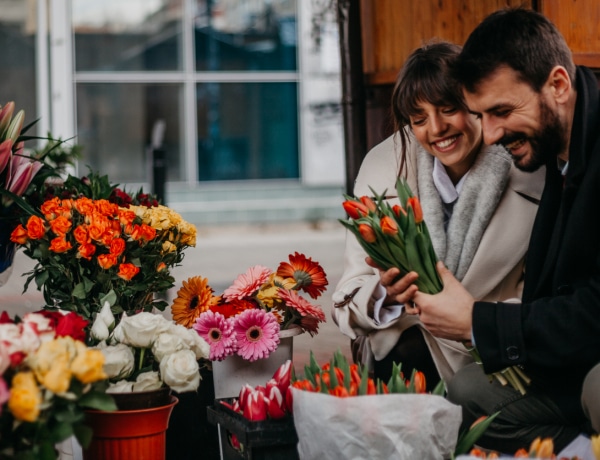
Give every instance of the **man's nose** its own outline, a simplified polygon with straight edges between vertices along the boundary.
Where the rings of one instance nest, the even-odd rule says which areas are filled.
[[[484,115],[481,120],[482,124],[483,139],[485,144],[489,145],[496,144],[502,138],[504,134],[504,130],[498,122],[491,118]]]

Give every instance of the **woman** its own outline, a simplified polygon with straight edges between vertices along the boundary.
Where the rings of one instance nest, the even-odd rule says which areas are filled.
[[[500,146],[485,146],[483,142],[480,121],[465,107],[460,87],[450,76],[450,63],[461,50],[458,46],[444,42],[427,44],[411,53],[399,75],[392,96],[392,110],[396,132],[369,152],[362,163],[354,188],[355,196],[372,195],[369,186],[380,195],[383,191],[392,204],[397,203],[395,184],[398,176],[403,176],[420,200],[436,254],[473,295],[476,299],[503,300],[521,297],[524,261],[532,225],[543,186],[544,172],[524,173],[514,167],[509,154]],[[397,281],[399,269],[380,271],[366,255],[353,235],[348,232],[345,253],[345,270],[333,296],[334,306],[332,314],[341,331],[352,339],[354,359],[369,365],[375,377],[387,381],[391,374],[392,362],[401,363],[405,376],[409,377],[413,368],[425,372],[430,391],[441,378],[446,381],[461,367],[473,361],[463,344],[435,338],[424,329],[417,316],[407,315],[403,310],[403,303],[409,300],[416,287],[411,286],[417,276],[413,271]]]

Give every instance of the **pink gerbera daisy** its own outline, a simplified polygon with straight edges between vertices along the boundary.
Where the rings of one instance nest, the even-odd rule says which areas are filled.
[[[231,286],[224,291],[223,296],[226,300],[241,299],[252,296],[269,278],[272,272],[269,268],[259,265],[251,267],[245,273],[238,276]]]
[[[221,314],[209,310],[202,313],[197,319],[193,327],[197,332],[210,346],[210,350],[209,359],[221,361],[235,352],[236,346],[236,336],[233,330],[233,323]]]
[[[236,353],[243,358],[251,362],[268,357],[270,353],[276,349],[280,341],[279,334],[280,327],[275,316],[261,309],[246,310],[236,317],[234,327],[238,349]]]
[[[324,313],[320,306],[313,305],[295,291],[280,289],[278,293],[279,297],[285,302],[288,307],[295,310],[303,317],[308,316],[313,317],[322,322],[327,321]]]

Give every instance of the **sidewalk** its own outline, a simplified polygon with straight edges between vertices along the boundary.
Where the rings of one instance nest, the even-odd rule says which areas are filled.
[[[328,276],[329,284],[326,291],[317,301],[325,311],[327,322],[320,325],[318,334],[313,337],[306,333],[294,339],[294,359],[296,371],[303,372],[304,365],[308,362],[311,349],[319,363],[327,361],[338,348],[350,358],[349,339],[341,334],[331,318],[331,296],[341,276],[343,269],[344,228],[336,221],[323,221],[316,227],[306,223],[253,225],[207,226],[198,225],[197,247],[187,249],[181,266],[173,269],[172,273],[176,280],[175,288],[168,292],[168,301],[173,299],[182,281],[191,276],[201,276],[208,278],[210,286],[219,294],[228,287],[238,274],[245,272],[248,267],[260,264],[276,270],[280,262],[286,261],[289,253],[300,252],[320,263]],[[34,262],[19,251],[16,256],[12,274],[6,285],[0,287],[0,307],[11,315],[20,315],[40,308],[44,299],[32,281],[26,293],[22,293],[26,277],[19,276],[34,267]]]

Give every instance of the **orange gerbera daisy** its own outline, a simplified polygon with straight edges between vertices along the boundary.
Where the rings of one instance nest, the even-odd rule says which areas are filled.
[[[249,309],[258,308],[257,304],[252,301],[241,299],[231,299],[230,301],[223,302],[210,306],[210,310],[216,313],[220,313],[226,318],[232,317],[237,315],[243,311]]]
[[[213,295],[214,291],[208,284],[208,279],[197,276],[189,278],[182,282],[182,287],[178,290],[177,295],[171,307],[172,317],[175,322],[189,328],[193,326],[198,316],[203,312],[209,309],[210,307],[219,303],[222,298]]]
[[[312,258],[308,258],[304,255],[297,252],[294,255],[290,254],[289,257],[290,263],[281,262],[277,270],[277,275],[286,278],[291,277],[296,281],[297,287],[301,289],[314,299],[318,298],[325,290],[328,283],[325,272],[318,262],[312,261]]]

